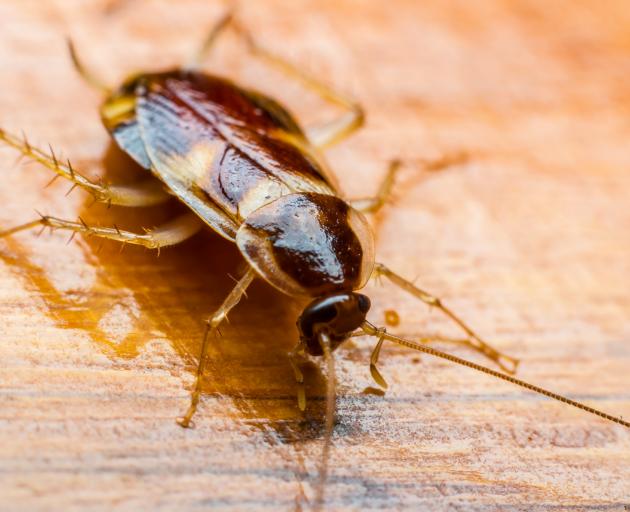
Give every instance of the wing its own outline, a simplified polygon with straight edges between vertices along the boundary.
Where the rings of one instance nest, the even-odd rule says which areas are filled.
[[[239,225],[212,202],[208,200],[207,195],[194,184],[181,179],[175,179],[172,173],[158,174],[149,156],[141,131],[136,109],[138,102],[136,91],[143,88],[146,81],[146,76],[140,75],[128,80],[111,96],[104,102],[101,108],[101,117],[104,124],[120,148],[131,156],[141,167],[152,170],[167,186],[175,196],[181,200],[211,227],[221,235],[233,241]],[[155,127],[153,132],[160,128]],[[169,129],[167,124],[164,128]]]
[[[107,98],[101,107],[101,117],[105,126],[120,148],[128,154],[143,168],[149,170],[151,166],[151,162],[146,152],[139,129],[135,113],[136,99],[135,90],[138,84],[136,79],[132,78],[123,84],[111,97]]]
[[[136,143],[139,137],[154,174],[166,184],[173,193],[223,236],[233,241],[238,227],[251,212],[282,196],[297,192],[313,192],[335,195],[334,185],[327,179],[325,167],[310,149],[302,131],[287,111],[274,101],[262,95],[241,89],[230,82],[198,73],[177,71],[162,74],[141,76],[135,80],[134,114],[125,120],[125,127],[111,130],[119,144],[141,163],[144,158]]]

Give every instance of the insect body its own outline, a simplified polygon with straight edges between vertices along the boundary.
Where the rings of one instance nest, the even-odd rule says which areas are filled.
[[[334,373],[332,352],[351,335],[366,335],[379,338],[371,359],[372,376],[384,388],[387,384],[376,368],[382,343],[387,340],[465,365],[562,401],[624,425],[629,423],[506,375],[515,371],[518,361],[492,348],[435,297],[375,261],[374,241],[364,212],[374,211],[384,203],[399,164],[393,162],[376,198],[357,201],[343,199],[319,151],[345,137],[361,125],[363,117],[361,107],[296,70],[293,66],[260,49],[242,28],[236,27],[256,55],[305,83],[325,98],[347,109],[349,113],[308,135],[285,108],[270,97],[190,68],[134,75],[113,92],[85,70],[71,47],[74,63],[85,78],[107,92],[100,116],[117,144],[149,173],[147,180],[133,186],[99,185],[78,174],[69,163],[64,163],[0,129],[0,139],[91,193],[98,201],[127,206],[150,206],[176,198],[187,206],[190,212],[147,233],[138,234],[113,228],[95,227],[47,216],[1,233],[6,235],[38,225],[70,230],[157,249],[184,241],[206,226],[237,245],[249,267],[217,311],[209,317],[189,408],[179,421],[182,426],[190,426],[198,404],[207,350],[213,334],[256,277],[262,278],[283,293],[312,299],[297,321],[301,340],[290,356],[298,387],[298,404],[304,410],[303,376],[294,357],[305,353],[325,358],[329,367],[325,455],[329,449],[334,407]],[[382,276],[422,301],[441,310],[466,333],[459,341],[496,363],[505,373],[498,372],[425,346],[435,339],[405,340],[376,327],[366,320],[370,305],[368,297],[357,292],[372,277]],[[212,31],[195,62],[199,62],[221,31],[233,20],[227,15]]]
[[[104,123],[122,149],[158,178],[207,225],[236,244],[251,267],[236,290],[242,294],[254,275],[259,275],[282,292],[295,296],[326,297],[319,310],[332,311],[330,304],[340,297],[353,304],[351,291],[364,286],[371,274],[374,264],[373,238],[364,215],[340,198],[325,166],[292,116],[275,101],[261,94],[244,89],[226,80],[193,71],[176,70],[168,72],[135,76],[108,97],[101,110]],[[365,319],[366,303],[362,301],[362,314],[345,332],[355,331]],[[230,307],[225,307],[209,321],[212,327],[223,319]],[[198,399],[198,395],[181,424],[188,426]],[[304,313],[303,317],[307,322],[314,314]]]

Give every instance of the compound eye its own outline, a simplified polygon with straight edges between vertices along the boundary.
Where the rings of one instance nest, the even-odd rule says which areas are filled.
[[[323,323],[330,323],[337,315],[337,305],[334,303],[329,303],[323,302],[310,309],[307,313],[312,324]]]
[[[367,296],[360,294],[356,294],[358,302],[358,307],[359,309],[362,313],[367,314],[371,306],[371,302],[369,298]]]
[[[303,336],[309,338],[314,335],[314,327],[319,324],[330,324],[336,317],[338,313],[337,305],[334,301],[328,300],[321,301],[315,302],[307,306],[297,322]]]
[[[334,349],[365,321],[365,317],[370,305],[368,297],[352,292],[344,292],[314,300],[308,305],[298,320],[298,326],[302,341],[306,346],[307,352],[312,355],[322,355],[322,350],[318,336],[319,330],[324,331],[330,336],[332,343],[331,348]]]

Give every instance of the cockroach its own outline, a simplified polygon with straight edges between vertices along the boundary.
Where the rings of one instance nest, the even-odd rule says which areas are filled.
[[[87,82],[106,93],[100,112],[102,121],[118,146],[149,174],[146,180],[134,185],[105,185],[89,180],[66,162],[31,145],[28,141],[0,129],[0,140],[92,194],[95,200],[112,205],[139,207],[161,204],[174,197],[188,207],[189,212],[164,225],[141,234],[46,216],[0,233],[2,237],[40,225],[156,249],[181,243],[206,226],[237,245],[248,267],[219,308],[208,318],[188,410],[177,420],[182,427],[190,427],[199,402],[208,346],[221,324],[255,278],[261,278],[286,295],[312,299],[297,320],[300,341],[288,357],[295,375],[298,407],[305,410],[304,377],[297,362],[304,355],[323,356],[327,366],[326,430],[316,503],[322,504],[335,407],[335,377],[333,351],[352,336],[369,336],[378,339],[370,360],[370,371],[378,386],[388,387],[377,366],[381,346],[388,341],[468,367],[573,406],[629,428],[629,422],[513,377],[519,361],[493,348],[435,296],[375,261],[373,234],[364,214],[377,211],[387,200],[400,162],[393,161],[375,197],[356,201],[344,199],[320,152],[339,142],[361,127],[365,116],[360,105],[259,46],[230,11],[213,28],[189,65],[168,71],[132,75],[117,89],[111,89],[81,63],[71,42],[68,49],[76,69]],[[346,111],[341,117],[306,133],[285,107],[271,97],[197,69],[225,28],[231,27],[245,42],[250,52]],[[410,340],[394,335],[368,321],[370,298],[358,292],[370,278],[381,277],[449,317],[466,335],[457,341],[477,351],[499,367],[500,372],[427,346],[444,338]]]

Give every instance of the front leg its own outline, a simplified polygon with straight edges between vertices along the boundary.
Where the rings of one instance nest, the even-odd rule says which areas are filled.
[[[377,263],[374,268],[372,275],[373,279],[381,276],[385,277],[395,285],[429,305],[439,309],[465,332],[469,337],[466,344],[497,364],[502,369],[508,373],[512,374],[516,372],[519,360],[502,353],[492,347],[484,341],[465,323],[447,307],[445,306],[439,298],[416,286],[411,282],[398,275],[381,263]]]
[[[299,342],[296,346],[288,355],[290,364],[294,373],[297,386],[297,392],[298,406],[301,411],[304,411],[306,407],[306,401],[304,381],[304,375],[299,366],[299,360],[304,356],[304,346],[302,342]]]
[[[195,382],[191,396],[190,404],[184,416],[177,420],[180,426],[187,428],[193,426],[192,422],[192,418],[196,412],[200,397],[202,379],[205,368],[210,337],[217,332],[219,326],[226,318],[231,309],[236,306],[253,280],[256,274],[250,266],[244,276],[240,279],[221,305],[211,317],[206,321],[206,328],[202,344],[200,356],[195,378]]]

